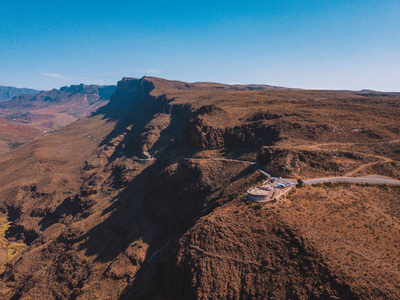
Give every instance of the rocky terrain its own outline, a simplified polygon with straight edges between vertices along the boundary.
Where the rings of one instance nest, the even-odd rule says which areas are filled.
[[[269,172],[292,178],[305,178],[332,175],[376,174],[391,176],[396,173],[400,158],[400,95],[364,92],[312,91],[262,86],[226,85],[211,83],[188,83],[145,77],[141,79],[123,78],[108,103],[91,115],[17,148],[0,157],[0,263],[2,267],[0,278],[0,296],[5,299],[310,299],[398,299],[400,295],[399,267],[400,189],[394,186],[343,184],[318,184],[295,189],[280,201],[263,204],[250,203],[243,199],[247,189],[266,179],[257,169],[240,160],[255,161]],[[217,157],[237,159],[229,161],[206,160]],[[42,95],[36,110],[40,111],[45,100]]]
[[[45,91],[34,93],[21,94],[7,101],[0,103],[0,123],[2,127],[0,134],[0,153],[4,153],[20,144],[39,136],[59,129],[79,119],[89,115],[100,107],[108,103],[111,95],[115,90],[115,86],[97,86],[93,85],[87,86],[82,84],[68,87],[63,87],[58,90]],[[26,91],[21,88],[20,92]]]
[[[40,91],[32,89],[23,88],[19,88],[6,86],[0,86],[0,102],[2,102],[10,99],[20,95],[31,94],[38,94]]]

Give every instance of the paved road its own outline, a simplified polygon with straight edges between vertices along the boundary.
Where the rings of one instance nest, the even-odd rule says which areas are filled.
[[[262,174],[268,178],[270,178],[274,177],[274,176],[262,169],[255,163],[253,163],[252,166],[253,166]]]
[[[400,181],[398,180],[386,178],[363,177],[348,177],[345,176],[341,177],[328,177],[311,179],[307,179],[303,180],[304,184],[324,183],[329,182],[343,182],[356,183],[377,184],[399,185],[400,185]]]
[[[306,184],[322,183],[331,182],[343,182],[356,183],[377,184],[400,185],[400,181],[395,179],[387,178],[377,178],[372,176],[370,177],[356,177],[340,176],[338,177],[328,177],[309,179],[303,179],[303,183]],[[259,167],[255,162],[249,161],[232,159],[222,158],[183,158],[186,160],[204,160],[225,161],[248,164],[254,166],[257,170],[268,178],[274,177],[264,170]],[[274,187],[279,183],[291,183],[296,184],[298,180],[294,179],[282,178],[284,179],[277,179],[274,183]]]
[[[255,165],[255,162],[243,160],[232,159],[222,158],[197,158],[185,157],[182,159],[187,160],[193,160],[197,161],[202,160],[207,160],[222,161],[226,161],[239,163],[243,163],[253,165]]]

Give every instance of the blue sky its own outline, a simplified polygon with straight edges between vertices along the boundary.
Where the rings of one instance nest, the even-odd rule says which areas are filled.
[[[347,1],[284,1],[190,1],[95,1],[48,1],[0,0],[0,85],[49,89],[77,83],[114,84],[124,76],[139,77],[146,75],[186,81],[213,81],[227,83],[261,83],[292,87],[331,89],[371,89],[387,91],[400,91],[400,1]]]

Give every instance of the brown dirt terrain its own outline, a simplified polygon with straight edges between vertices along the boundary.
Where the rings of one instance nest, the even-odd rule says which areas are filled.
[[[281,201],[264,205],[248,203],[242,199],[247,189],[265,179],[250,165],[226,161],[181,159],[189,157],[221,157],[257,160],[270,171],[280,171],[295,177],[342,175],[355,171],[369,174],[382,171],[381,175],[394,175],[399,159],[399,94],[291,90],[266,86],[229,86],[220,84],[171,82],[156,78],[122,79],[109,104],[99,109],[95,114],[22,146],[0,157],[0,213],[2,218],[0,256],[4,271],[0,274],[0,296],[5,299],[246,299],[399,299],[399,293],[399,188],[342,184],[317,185],[297,189]],[[148,150],[156,159],[138,160]],[[392,167],[379,167],[389,163]]]
[[[11,121],[1,118],[0,119],[0,154],[7,152],[11,149],[18,147],[21,144],[25,142],[33,139],[41,134],[39,130],[29,126],[21,124],[17,124]]]

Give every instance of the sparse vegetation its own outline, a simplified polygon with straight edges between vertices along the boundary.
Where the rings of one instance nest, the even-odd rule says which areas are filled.
[[[124,79],[111,102],[93,115],[2,156],[0,179],[0,212],[8,215],[14,224],[10,231],[8,220],[2,225],[11,249],[10,256],[21,253],[20,260],[11,260],[1,278],[7,298],[39,299],[45,295],[88,298],[185,298],[228,298],[325,299],[334,298],[369,299],[374,298],[399,299],[399,198],[400,188],[391,186],[375,186],[340,183],[317,184],[290,191],[282,201],[262,204],[241,200],[247,188],[267,180],[247,164],[218,161],[183,159],[189,157],[217,157],[224,154],[228,157],[255,161],[276,175],[306,178],[333,175],[343,175],[355,170],[367,174],[380,169],[381,157],[398,161],[399,96],[371,98],[351,92],[291,90],[268,88],[255,90],[251,87],[205,83],[191,84],[148,78],[142,80]],[[155,154],[157,159],[141,164],[130,159],[145,150]],[[395,173],[396,165],[388,164],[382,170]],[[13,240],[25,242],[30,247],[11,245]],[[363,130],[353,131],[355,124]]]
[[[255,210],[261,210],[263,208],[263,204],[259,203],[254,203],[256,204],[252,205],[252,208]]]
[[[25,143],[14,142],[10,142],[9,144],[9,148],[11,149],[15,149],[24,144]]]
[[[299,179],[297,179],[297,187],[299,188],[303,187],[304,184],[303,180]]]

